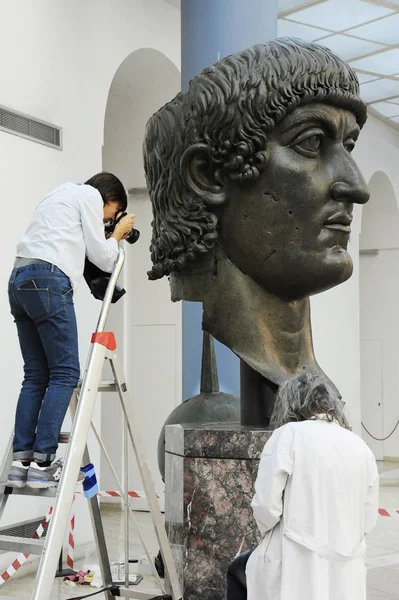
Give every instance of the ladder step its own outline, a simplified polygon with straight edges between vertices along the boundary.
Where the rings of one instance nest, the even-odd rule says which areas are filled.
[[[108,392],[113,391],[113,392],[117,391],[117,387],[115,381],[113,380],[101,380],[98,387],[98,391],[101,392]],[[79,380],[77,388],[77,390],[80,390],[82,384],[82,380]]]
[[[44,541],[43,539],[38,539],[0,535],[0,550],[6,551],[17,552],[22,552],[32,554],[41,554],[43,549]]]
[[[56,497],[57,487],[50,488],[34,489],[27,486],[22,488],[6,488],[6,490],[11,490],[10,495],[32,496],[41,497],[52,497],[50,498]],[[4,483],[0,483],[0,485],[4,485]]]
[[[114,380],[101,380],[99,384],[98,391],[101,392],[117,392],[117,388],[116,384]],[[70,432],[61,432],[58,440],[59,444],[68,444],[70,440]],[[77,389],[80,390],[82,382],[80,379],[78,383]]]
[[[98,389],[99,392],[108,392],[112,391],[116,392],[117,388],[116,384],[114,380],[101,380]]]

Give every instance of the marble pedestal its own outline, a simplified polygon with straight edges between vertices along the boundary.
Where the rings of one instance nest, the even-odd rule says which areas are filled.
[[[166,486],[165,509],[166,528],[186,600],[223,600],[226,589],[226,573],[228,565],[237,553],[255,546],[259,541],[257,529],[250,506],[254,491],[253,486],[256,478],[259,458],[265,444],[272,432],[268,430],[249,430],[233,424],[223,426],[219,423],[199,425],[170,425],[166,427],[165,482]]]

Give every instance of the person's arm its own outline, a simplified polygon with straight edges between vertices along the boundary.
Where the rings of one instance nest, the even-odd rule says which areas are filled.
[[[103,271],[108,273],[112,272],[114,265],[118,255],[118,246],[120,241],[132,228],[131,222],[132,220],[131,216],[124,217],[116,227],[112,235],[107,240],[105,236],[103,218],[103,206],[101,198],[94,195],[85,195],[81,200],[80,204],[82,228],[86,247],[86,255],[89,261],[91,262]]]
[[[251,504],[256,522],[262,536],[263,536],[277,524],[281,517],[283,509],[283,495],[287,480],[292,471],[292,458],[290,445],[287,439],[287,430],[277,430],[266,445],[261,457],[257,477],[255,484],[255,495]]]
[[[379,477],[378,470],[373,456],[372,460],[373,464],[372,473],[372,482],[368,489],[365,507],[365,530],[364,534],[367,535],[376,526],[378,513],[379,491]]]

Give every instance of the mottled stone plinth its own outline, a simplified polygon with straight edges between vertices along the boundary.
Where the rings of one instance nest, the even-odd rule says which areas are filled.
[[[257,472],[260,453],[271,434],[271,430],[249,430],[237,425],[204,424],[206,425],[170,425],[166,427],[166,502],[165,507],[166,527],[184,592],[184,600],[223,600],[226,588],[226,573],[228,565],[238,551],[245,551],[258,543],[257,531],[250,506],[254,491],[253,487]]]

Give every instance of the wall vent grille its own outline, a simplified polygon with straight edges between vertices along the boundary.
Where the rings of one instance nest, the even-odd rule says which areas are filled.
[[[60,150],[62,149],[62,132],[61,128],[2,106],[0,106],[0,130],[2,130],[51,147]]]

